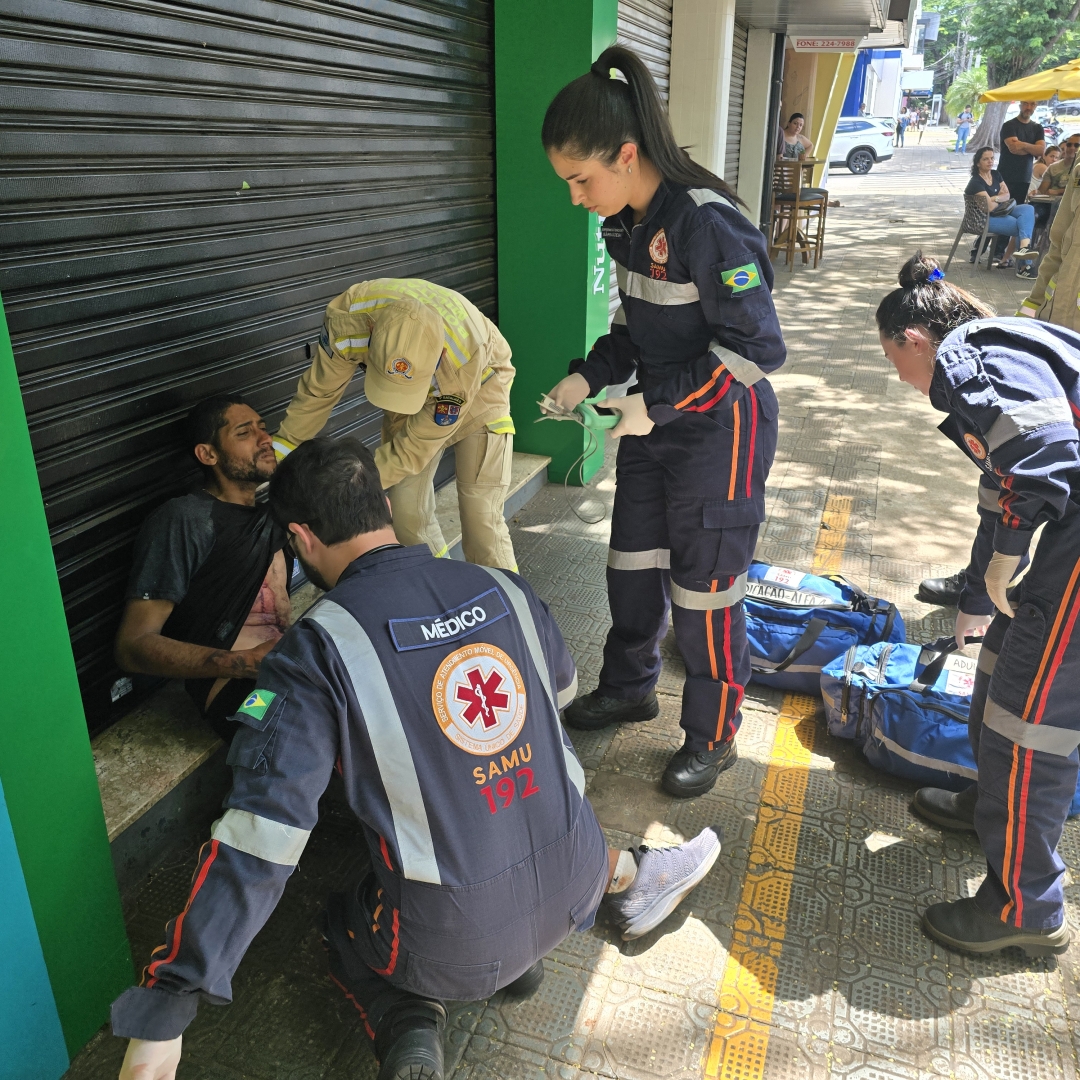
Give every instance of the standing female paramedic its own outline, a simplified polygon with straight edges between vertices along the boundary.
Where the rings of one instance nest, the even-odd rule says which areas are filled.
[[[1076,703],[1080,677],[1080,554],[1080,333],[1028,319],[998,318],[966,292],[947,283],[937,264],[919,253],[900,270],[899,287],[883,299],[876,314],[882,347],[902,379],[929,397],[933,407],[950,415],[940,427],[981,470],[980,504],[997,502],[995,520],[984,514],[966,580],[978,569],[998,615],[957,614],[957,637],[990,622],[979,657],[969,717],[969,734],[978,769],[976,785],[958,794],[927,787],[916,793],[914,808],[943,827],[976,830],[987,861],[987,876],[974,897],[929,906],[922,918],[927,934],[949,947],[982,954],[1017,945],[1033,956],[1064,952],[1069,942],[1062,897],[1063,862],[1055,851],[1077,786],[1080,715]],[[1010,597],[1006,591],[1037,526],[1046,523],[1028,572]]]
[[[656,86],[641,60],[627,49],[607,48],[588,73],[564,87],[549,106],[542,129],[542,143],[557,174],[569,184],[572,202],[605,217],[603,236],[617,268],[621,305],[611,329],[549,394],[558,405],[571,409],[588,396],[637,374],[637,391],[609,406],[620,413],[616,489],[607,574],[612,621],[597,689],[568,706],[565,723],[583,730],[654,718],[659,710],[654,690],[661,668],[659,645],[667,630],[670,600],[677,643],[686,665],[681,721],[686,741],[664,769],[663,788],[674,796],[691,797],[712,789],[718,775],[737,760],[734,739],[750,665],[741,600],[759,526],[764,519],[764,487],[776,446],[777,402],[765,376],[782,366],[786,353],[770,292],[772,273],[762,233],[736,208],[737,197],[721,179],[694,162],[677,145]]]

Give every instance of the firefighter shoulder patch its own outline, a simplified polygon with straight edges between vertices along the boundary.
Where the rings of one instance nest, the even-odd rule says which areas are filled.
[[[465,402],[462,397],[454,395],[443,395],[435,398],[434,417],[435,423],[441,426],[448,426],[456,423],[460,416],[461,409]]]
[[[963,436],[964,441],[967,447],[974,457],[980,461],[984,461],[987,456],[987,449],[979,438],[973,434],[965,432]]]
[[[443,660],[436,672],[432,686],[432,709],[441,731],[456,746],[470,754],[487,757],[502,750],[517,738],[524,724],[526,713],[526,694],[523,680],[512,658],[501,649],[486,643],[474,643],[454,651]]]

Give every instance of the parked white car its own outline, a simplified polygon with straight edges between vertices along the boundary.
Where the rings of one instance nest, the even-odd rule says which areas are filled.
[[[893,156],[893,140],[896,121],[890,117],[863,116],[859,117],[843,117],[838,120],[829,153],[829,165],[846,165],[852,173],[861,174],[868,173],[875,163],[888,160]]]

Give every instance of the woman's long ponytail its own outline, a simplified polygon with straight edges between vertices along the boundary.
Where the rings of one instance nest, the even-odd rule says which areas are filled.
[[[568,84],[553,99],[545,116],[541,136],[545,151],[555,151],[577,159],[597,157],[610,167],[626,142],[633,142],[665,179],[678,184],[715,190],[734,202],[742,202],[725,181],[691,159],[675,140],[668,114],[651,73],[634,51],[613,45],[604,51],[586,74]]]

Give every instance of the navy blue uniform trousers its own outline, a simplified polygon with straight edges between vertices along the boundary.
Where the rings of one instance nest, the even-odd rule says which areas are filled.
[[[607,577],[612,626],[607,639],[598,692],[622,700],[639,699],[655,686],[661,669],[660,643],[667,632],[669,609],[686,672],[680,721],[689,747],[698,751],[711,750],[733,739],[741,721],[740,707],[751,666],[741,601],[763,511],[764,482],[775,452],[776,420],[756,413],[753,423],[733,424],[731,407],[720,412],[719,421],[705,414],[684,416],[641,437],[625,437],[620,441]]]
[[[1064,917],[1062,885],[1064,865],[1056,851],[1077,785],[1080,727],[1080,514],[1072,514],[1063,522],[1047,523],[1028,573],[1015,590],[1019,605],[1012,619],[999,613],[989,628],[981,652],[970,712],[969,735],[978,765],[978,792],[974,822],[987,862],[987,876],[975,897],[981,908],[1011,926],[1053,929]]]

